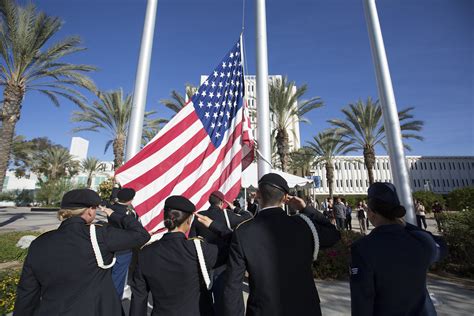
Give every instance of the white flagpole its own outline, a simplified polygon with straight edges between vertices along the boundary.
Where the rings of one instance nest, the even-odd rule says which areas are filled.
[[[416,224],[414,209],[411,192],[410,183],[410,179],[408,173],[402,140],[399,118],[389,69],[381,30],[375,0],[364,0],[364,8],[369,36],[371,45],[373,60],[375,68],[378,90],[383,114],[385,131],[387,140],[392,176],[402,204],[407,210],[405,218],[408,223]]]
[[[266,17],[265,0],[256,0],[256,40],[257,62],[256,80],[257,98],[257,131],[258,149],[259,153],[258,158],[258,178],[260,179],[264,175],[271,172],[271,156],[270,125],[269,102],[268,79],[268,63],[267,42]]]
[[[151,58],[157,6],[158,0],[148,0],[140,51],[133,97],[133,103],[131,116],[127,139],[126,156],[126,161],[132,158],[140,149],[144,116],[148,84],[149,73]]]

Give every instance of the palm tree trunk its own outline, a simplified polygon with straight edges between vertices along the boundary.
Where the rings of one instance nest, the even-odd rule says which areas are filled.
[[[16,124],[20,118],[21,104],[25,91],[24,87],[21,85],[11,84],[7,84],[3,93],[4,101],[1,110],[1,116],[0,118],[2,127],[0,137],[0,193],[3,189],[3,185],[10,157],[11,150],[14,133]]]
[[[289,147],[288,142],[289,144],[289,139],[287,131],[284,129],[280,129],[277,134],[276,136],[277,150],[278,156],[279,154],[282,170],[282,171],[287,172],[288,166]]]
[[[91,188],[92,180],[92,173],[89,173],[88,176],[87,183],[87,187],[90,188]]]
[[[369,181],[369,185],[373,184],[374,182],[373,168],[375,164],[375,152],[373,147],[371,146],[365,146],[363,152],[364,158],[364,162],[367,169]]]
[[[334,167],[332,163],[333,162],[326,162],[325,167],[326,171],[326,175],[328,182],[329,192],[329,196],[332,200],[333,198],[333,191],[334,173]]]
[[[125,136],[123,135],[117,135],[113,143],[114,161],[114,170],[118,169],[123,163],[124,150],[125,140]]]

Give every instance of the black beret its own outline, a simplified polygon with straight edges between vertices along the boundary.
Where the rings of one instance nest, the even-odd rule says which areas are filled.
[[[290,190],[287,181],[281,176],[275,173],[269,173],[267,174],[266,174],[260,179],[258,184],[266,184],[274,187],[288,194]]]
[[[64,194],[61,203],[60,207],[63,209],[71,209],[92,207],[96,207],[100,205],[102,201],[98,194],[94,191],[89,189],[75,189],[77,190],[72,190]]]
[[[127,202],[133,200],[134,197],[136,192],[135,191],[134,189],[130,188],[121,188],[117,193],[117,197],[119,201],[123,202]]]
[[[368,198],[371,199],[373,198],[394,206],[399,206],[400,203],[395,186],[393,184],[386,182],[376,182],[369,186],[368,193]]]
[[[194,213],[195,209],[195,205],[188,199],[182,196],[180,196],[174,195],[176,196],[171,196],[166,199],[165,202],[164,209],[171,210],[177,210],[188,213]]]

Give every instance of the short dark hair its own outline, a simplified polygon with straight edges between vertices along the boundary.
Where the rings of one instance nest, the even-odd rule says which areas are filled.
[[[164,225],[168,230],[172,230],[178,227],[188,219],[192,214],[178,210],[169,209],[165,209],[164,212]]]
[[[222,201],[216,196],[212,194],[210,194],[208,202],[209,200],[210,205],[214,206],[218,206]]]
[[[263,204],[275,204],[280,202],[283,198],[286,193],[279,189],[274,186],[265,183],[261,183],[260,185],[259,183],[259,188],[260,194],[262,201]]]

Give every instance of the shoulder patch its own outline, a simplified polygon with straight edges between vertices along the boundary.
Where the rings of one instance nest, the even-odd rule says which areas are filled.
[[[238,224],[234,230],[238,229],[241,225],[250,221],[253,220],[253,216],[252,218],[247,219]]]

